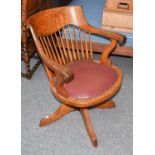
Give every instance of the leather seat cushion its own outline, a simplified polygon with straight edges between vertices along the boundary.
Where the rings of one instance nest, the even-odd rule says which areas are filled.
[[[64,84],[65,89],[69,92],[70,96],[71,96],[78,99],[86,99],[95,97],[100,95],[108,90],[114,84],[116,80],[118,75],[114,69],[106,65],[100,64],[94,62],[82,61],[78,61],[80,62],[75,62],[68,65],[66,66],[69,67],[74,73],[74,78],[71,82],[67,83]]]

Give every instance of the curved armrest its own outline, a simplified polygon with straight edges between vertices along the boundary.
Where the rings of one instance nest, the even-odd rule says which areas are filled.
[[[46,60],[42,57],[42,58],[44,62],[50,69],[56,73],[56,80],[55,85],[57,92],[63,96],[63,97],[67,98],[69,95],[69,93],[64,89],[63,84],[66,83],[70,82],[74,77],[74,74],[72,70],[71,70],[67,67],[54,62],[51,60],[50,59]]]
[[[126,40],[126,36],[121,34],[115,33],[110,31],[106,31],[98,28],[96,28],[88,24],[88,25],[83,26],[84,29],[86,29],[93,34],[95,34],[106,37],[112,39],[116,40],[119,44],[120,46],[124,44]]]
[[[74,77],[74,74],[72,70],[65,66],[59,64],[49,59],[43,58],[42,56],[42,58],[44,62],[51,70],[55,72],[59,75],[63,77],[64,82],[67,83],[71,81]]]

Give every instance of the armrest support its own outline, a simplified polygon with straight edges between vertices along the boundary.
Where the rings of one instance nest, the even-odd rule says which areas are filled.
[[[111,61],[109,58],[110,53],[117,47],[117,41],[113,39],[112,38],[111,42],[107,47],[102,53],[100,57],[100,63],[103,64],[111,65],[112,62]]]
[[[126,40],[126,36],[121,34],[115,33],[110,31],[106,31],[98,28],[96,28],[88,24],[88,25],[83,26],[83,28],[87,30],[93,34],[95,34],[106,37],[110,39],[113,39],[117,41],[120,46],[124,44]]]

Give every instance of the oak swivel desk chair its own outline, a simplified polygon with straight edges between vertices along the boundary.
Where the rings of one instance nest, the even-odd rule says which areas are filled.
[[[116,48],[117,44],[122,45],[125,40],[125,36],[118,34],[94,28],[94,27],[88,24],[83,14],[81,6],[68,6],[66,7],[62,7],[50,9],[37,13],[31,16],[27,21],[28,26],[30,29],[37,48],[39,54],[43,62],[43,64],[49,80],[50,86],[54,96],[62,103],[58,109],[54,113],[47,116],[40,121],[40,127],[48,125],[59,119],[68,113],[75,110],[79,110],[81,114],[87,131],[91,141],[94,146],[97,146],[97,138],[95,133],[92,127],[91,120],[89,114],[88,109],[92,107],[103,108],[101,109],[115,107],[115,103],[109,99],[116,94],[120,87],[122,82],[122,72],[117,66],[113,65],[108,55]],[[94,61],[91,34],[96,34],[110,39],[111,43],[104,50],[99,61],[98,62]]]

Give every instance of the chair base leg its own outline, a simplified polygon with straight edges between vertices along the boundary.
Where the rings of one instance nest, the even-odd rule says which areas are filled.
[[[68,113],[73,111],[76,109],[71,107],[70,107],[64,104],[61,104],[55,112],[51,114],[40,120],[40,122],[39,126],[42,127],[46,126],[56,121]]]
[[[80,111],[81,114],[86,128],[88,134],[91,141],[93,145],[93,146],[97,147],[97,138],[92,126],[91,121],[88,110],[87,108],[81,108]]]
[[[40,120],[40,122],[39,126],[42,127],[46,126],[56,121],[68,113],[73,111],[76,110],[77,110],[77,108],[71,107],[67,105],[63,104],[61,104],[55,112],[47,116]],[[88,108],[79,108],[80,112],[84,122],[86,130],[93,145],[93,146],[97,147],[97,138],[92,126],[91,120],[89,115]],[[96,107],[99,108],[103,109],[108,108],[113,108],[115,107],[115,103],[112,101],[108,101],[103,103],[102,103],[98,106]]]
[[[114,102],[110,100],[111,101],[109,101],[102,103],[98,106],[96,107],[102,109],[111,108],[115,108],[116,106],[115,102]]]

